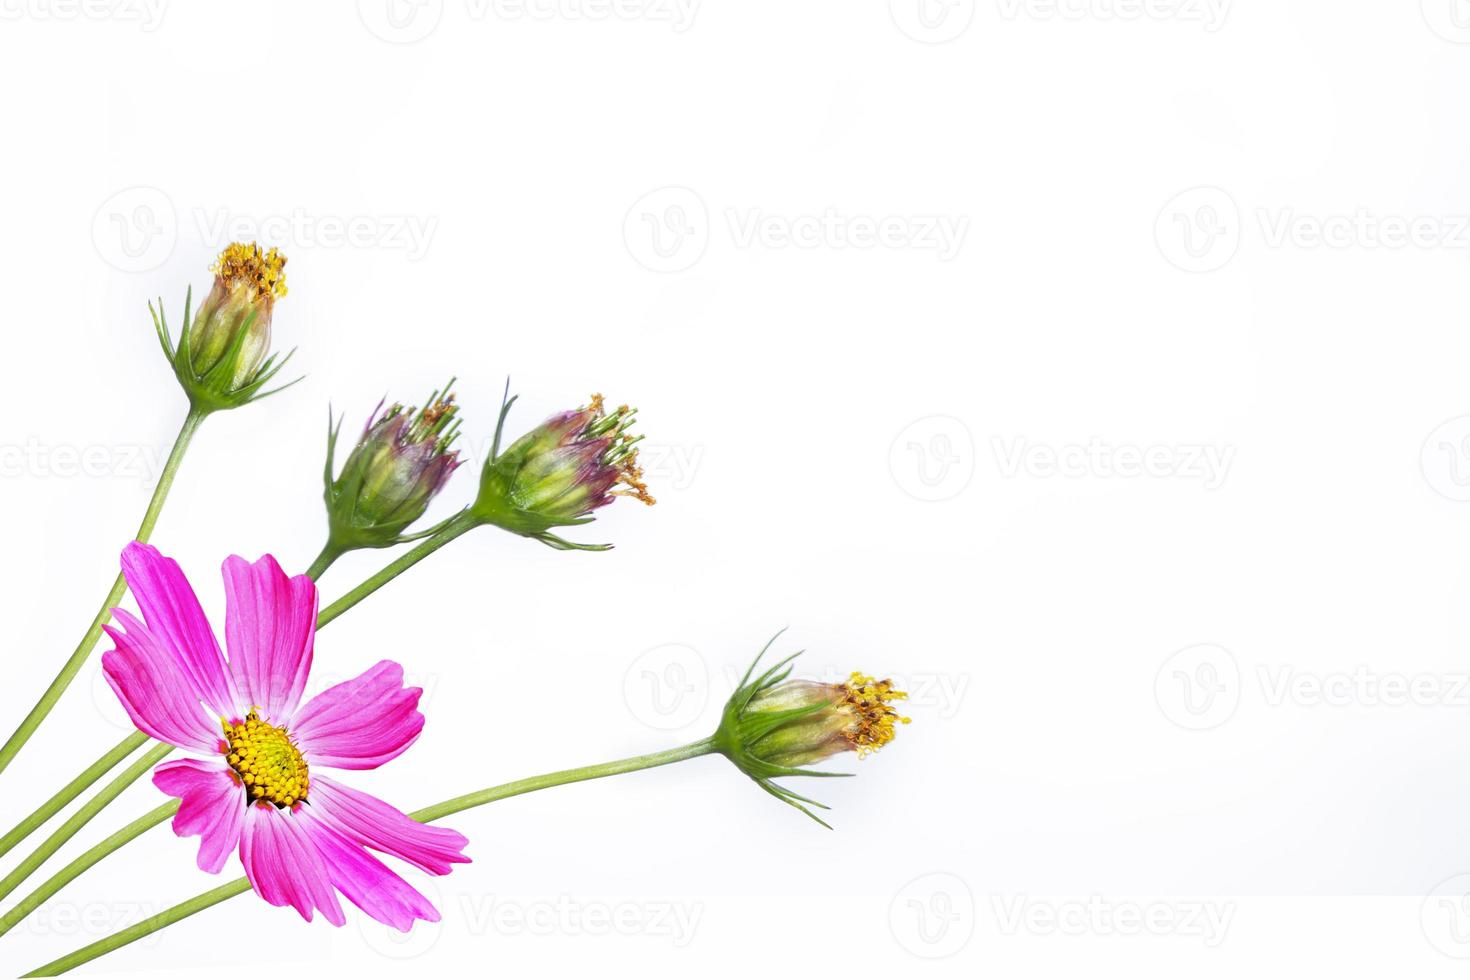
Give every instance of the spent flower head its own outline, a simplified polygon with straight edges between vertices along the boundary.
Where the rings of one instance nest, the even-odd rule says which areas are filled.
[[[643,437],[630,434],[637,410],[623,405],[609,412],[600,393],[593,395],[586,406],[552,416],[501,452],[499,448],[506,415],[514,399],[507,400],[503,406],[490,458],[483,467],[479,494],[471,510],[476,519],[537,540],[559,549],[604,550],[612,546],[576,544],[550,533],[550,528],[591,523],[593,511],[609,504],[622,495],[652,505],[639,463],[637,445]]]
[[[286,295],[284,268],[287,259],[274,248],[236,242],[223,249],[213,267],[214,284],[198,309],[191,314],[192,289],[186,299],[183,325],[176,342],[171,336],[160,299],[157,310],[150,305],[159,339],[178,379],[196,410],[211,411],[236,407],[271,393],[261,389],[279,372],[291,355],[280,357],[270,352],[271,326],[275,300]]]
[[[770,646],[770,642],[753,663],[725,707],[714,739],[715,747],[766,791],[828,827],[807,806],[827,807],[772,781],[778,778],[793,776],[833,777],[852,774],[817,771],[805,767],[842,752],[853,751],[862,759],[895,739],[897,725],[911,722],[892,705],[908,696],[891,683],[854,671],[846,682],[833,684],[790,678],[792,663],[800,653],[787,657],[751,680],[754,669]]]
[[[452,448],[459,433],[459,416],[451,381],[440,391],[432,392],[421,409],[395,403],[385,410],[380,402],[337,476],[333,477],[335,449],[341,423],[330,430],[324,479],[329,528],[329,550],[338,553],[354,549],[386,547],[429,534],[433,530],[405,536],[408,527],[419,520],[461,462],[458,451]]]

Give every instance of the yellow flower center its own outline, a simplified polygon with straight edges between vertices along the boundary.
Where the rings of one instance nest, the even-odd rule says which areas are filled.
[[[254,290],[255,295],[272,299],[284,296],[287,292],[283,268],[287,259],[274,247],[263,251],[257,243],[244,244],[237,242],[229,245],[221,252],[212,270],[228,289],[240,285],[248,285]]]
[[[308,768],[302,755],[284,728],[273,726],[259,718],[253,709],[242,723],[233,724],[222,719],[225,742],[224,752],[227,761],[246,789],[251,801],[273,803],[279,807],[288,807],[306,798],[309,787]]]
[[[909,724],[912,719],[901,715],[889,705],[891,701],[906,699],[907,693],[894,689],[890,680],[881,680],[854,671],[846,684],[841,685],[843,696],[842,704],[856,716],[854,722],[841,734],[850,742],[861,757],[877,750],[895,738],[895,723]]]

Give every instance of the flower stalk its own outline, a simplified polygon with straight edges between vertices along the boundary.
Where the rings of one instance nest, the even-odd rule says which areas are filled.
[[[712,739],[704,739],[682,747],[600,764],[564,770],[505,783],[453,798],[408,814],[415,820],[426,823],[493,802],[547,788],[643,770],[681,762],[718,751]],[[212,889],[27,973],[27,977],[55,977],[250,890],[248,879],[242,877]],[[75,861],[2,919],[0,925],[8,929],[73,878],[122,845],[171,817],[178,804],[165,804],[119,831]]]
[[[61,696],[73,681],[101,636],[105,625],[111,617],[111,609],[120,602],[127,589],[123,575],[119,573],[96,615],[78,645],[40,698],[0,750],[0,773],[5,770],[54,708]],[[208,412],[191,407],[176,438],[135,537],[137,541],[147,542],[150,538],[186,452]]]

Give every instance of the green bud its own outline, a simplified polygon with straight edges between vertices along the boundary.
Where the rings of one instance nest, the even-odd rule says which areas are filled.
[[[642,480],[636,445],[641,438],[628,433],[637,411],[624,406],[607,413],[601,395],[594,395],[587,406],[551,417],[500,452],[500,438],[512,398],[503,405],[492,454],[482,470],[479,495],[470,510],[475,519],[542,542],[559,549],[604,550],[612,546],[575,544],[551,533],[550,528],[590,523],[593,511],[610,503],[618,496],[628,496],[650,505],[654,502]]]
[[[157,311],[150,305],[160,342],[176,376],[195,409],[204,412],[234,408],[274,392],[261,392],[290,357],[278,358],[269,352],[274,301],[287,293],[283,269],[286,259],[276,249],[262,250],[258,244],[233,243],[222,251],[213,269],[215,280],[205,299],[191,317],[191,294],[185,305],[183,327],[175,344],[166,322],[161,299]]]
[[[894,739],[896,725],[911,721],[892,708],[890,702],[907,698],[904,692],[895,690],[890,682],[854,672],[845,683],[833,684],[789,678],[797,653],[779,662],[752,681],[751,674],[770,646],[768,642],[725,706],[714,740],[716,748],[765,790],[826,826],[807,806],[827,807],[772,781],[777,778],[792,776],[834,777],[851,774],[815,771],[804,767],[844,751],[855,751],[861,759]]]
[[[324,479],[329,528],[328,551],[339,554],[352,549],[388,547],[423,535],[404,535],[408,527],[421,518],[460,463],[459,453],[451,448],[458,434],[457,407],[447,385],[443,395],[433,392],[422,409],[394,404],[384,412],[382,404],[373,413],[337,477],[333,476],[335,448],[340,425],[330,431]]]

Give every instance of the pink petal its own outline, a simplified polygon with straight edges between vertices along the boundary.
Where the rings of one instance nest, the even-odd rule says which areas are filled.
[[[313,772],[311,777],[310,800],[315,815],[356,842],[400,859],[430,874],[443,875],[450,873],[452,864],[471,861],[462,852],[468,841],[464,836],[448,828],[419,823],[385,802]]]
[[[149,629],[165,649],[175,656],[208,707],[218,716],[232,716],[235,712],[237,699],[226,670],[225,662],[211,627],[190,584],[177,563],[149,545],[133,542],[124,549],[121,559],[124,576],[142,612]]]
[[[340,833],[307,806],[300,811],[306,831],[317,848],[334,886],[356,906],[374,919],[403,932],[408,932],[416,919],[436,923],[441,916],[429,900],[357,843]]]
[[[240,847],[240,858],[254,890],[269,904],[277,906],[291,905],[309,922],[313,917],[313,909],[320,909],[327,920],[337,926],[345,925],[345,918],[318,850],[306,833],[298,814],[267,803],[247,807]]]
[[[221,742],[219,725],[208,718],[191,681],[183,672],[173,655],[166,651],[141,622],[121,610],[114,610],[114,614],[127,632],[108,626],[104,628],[116,647],[103,655],[102,662],[104,675],[135,725],[151,737],[182,747],[212,754],[216,752]]]
[[[310,765],[360,770],[375,768],[404,752],[419,735],[425,718],[416,708],[422,689],[403,687],[403,672],[400,664],[384,660],[354,679],[334,686],[320,693],[302,708],[292,725],[292,733]]]
[[[227,598],[226,633],[230,667],[243,711],[259,706],[267,720],[278,726],[289,724],[300,700],[311,665],[317,612],[317,592],[314,583],[305,575],[288,578],[272,556],[267,555],[252,565],[236,555],[226,559],[223,568]]]
[[[177,837],[202,836],[197,857],[198,868],[210,873],[219,873],[240,841],[246,811],[244,786],[225,762],[187,759],[162,764],[154,770],[153,784],[168,795],[180,798],[181,805],[171,824]]]

